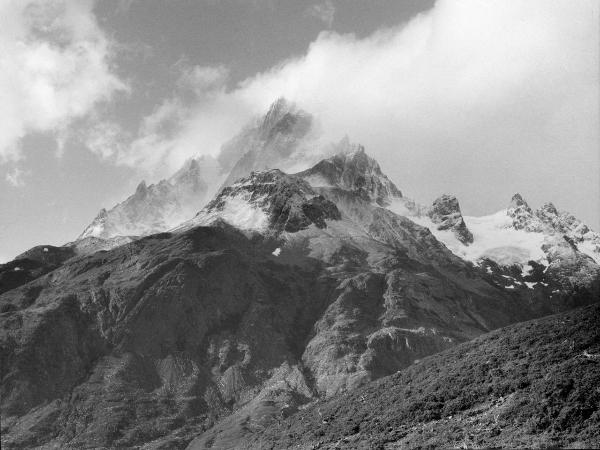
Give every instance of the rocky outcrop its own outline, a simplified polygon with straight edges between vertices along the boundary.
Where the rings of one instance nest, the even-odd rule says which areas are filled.
[[[459,241],[465,244],[473,243],[473,236],[467,227],[461,213],[459,203],[455,196],[449,195],[443,195],[434,201],[430,211],[429,216],[434,224],[436,224],[438,231],[451,230]]]

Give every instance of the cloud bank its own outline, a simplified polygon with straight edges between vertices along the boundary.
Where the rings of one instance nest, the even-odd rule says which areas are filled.
[[[98,102],[109,99],[116,91],[126,89],[124,85],[112,71],[110,65],[110,43],[96,22],[92,9],[92,2],[83,0],[0,0],[0,7],[0,126],[0,163],[18,159],[22,156],[20,144],[23,137],[32,132],[46,132],[59,133],[65,130],[74,120],[90,113]]]
[[[598,198],[598,126],[599,4],[593,0],[488,0],[440,1],[430,10],[395,28],[381,30],[366,38],[323,32],[301,57],[290,59],[229,89],[218,83],[218,70],[198,69],[201,88],[192,102],[183,102],[179,96],[165,101],[144,123],[139,137],[119,158],[120,162],[175,170],[184,159],[194,154],[218,154],[220,145],[234,134],[253,115],[262,113],[275,98],[283,95],[319,118],[327,140],[338,140],[347,133],[353,141],[363,143],[371,154],[378,158],[402,188],[428,199],[448,190],[463,196],[476,189],[480,194],[471,203],[471,210],[484,209],[486,202],[508,201],[509,191],[524,190],[535,199],[544,195],[564,204],[578,190]],[[565,189],[551,189],[557,183],[564,184]]]

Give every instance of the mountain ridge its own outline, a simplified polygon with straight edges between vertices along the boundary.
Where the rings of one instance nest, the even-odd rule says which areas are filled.
[[[0,268],[0,404],[3,446],[16,448],[36,446],[184,448],[188,445],[221,448],[243,447],[260,430],[319,402],[328,402],[417,364],[425,357],[444,351],[501,327],[597,302],[600,298],[600,267],[587,252],[595,234],[575,218],[547,204],[534,213],[521,196],[514,196],[508,209],[480,219],[463,216],[456,196],[443,195],[428,208],[404,196],[363,148],[344,140],[335,147],[338,151],[307,169],[289,174],[274,167],[261,167],[267,154],[292,139],[294,155],[306,135],[298,131],[297,110],[279,101],[260,122],[242,132],[231,154],[252,155],[237,167],[254,168],[223,188],[193,216],[158,233],[101,237],[91,234],[62,247],[38,246]],[[135,226],[146,227],[150,222],[135,223],[135,217],[160,218],[165,211],[162,201],[202,190],[200,162],[191,159],[176,175],[155,185],[139,184],[124,213]],[[105,210],[100,219],[107,221],[111,213]],[[239,142],[253,144],[247,152]]]

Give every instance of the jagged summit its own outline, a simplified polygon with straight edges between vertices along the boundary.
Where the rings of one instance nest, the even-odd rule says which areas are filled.
[[[295,165],[298,159],[302,159],[304,147],[308,139],[313,126],[313,118],[310,114],[284,99],[280,97],[269,109],[265,116],[252,126],[248,127],[223,146],[219,159],[221,166],[228,174],[222,186],[229,185],[253,171],[276,168],[287,170]]]
[[[304,118],[310,117],[307,113],[299,109],[292,103],[281,97],[274,102],[270,107],[262,122],[260,129],[264,138],[267,139],[271,138],[278,133],[289,133],[298,122]]]
[[[441,231],[450,230],[454,233],[458,240],[464,244],[469,244],[473,242],[473,236],[467,227],[464,221],[457,198],[453,195],[444,194],[435,200],[429,213],[432,222],[437,225],[437,229]]]
[[[306,180],[314,187],[334,187],[354,192],[363,198],[376,203],[381,206],[388,205],[392,198],[402,198],[402,193],[382,171],[376,160],[367,155],[363,146],[356,144],[350,144],[347,137],[337,146],[342,150],[333,156],[318,163],[311,168],[296,175]]]
[[[507,214],[512,220],[513,227],[518,230],[523,230],[531,232],[539,232],[543,228],[541,223],[534,214],[533,211],[521,195],[517,193],[512,198],[508,208],[507,209]]]
[[[292,175],[288,175],[276,168],[253,172],[230,186],[223,188],[217,197],[213,200],[189,222],[180,229],[186,229],[198,225],[209,225],[222,220],[240,229],[262,232],[266,234],[282,232],[296,232],[313,224],[319,228],[326,228],[326,220],[339,220],[342,216],[334,203],[317,194],[305,180]]]
[[[519,193],[515,193],[517,194],[514,194],[509,205],[509,209],[512,208],[516,209],[517,208],[521,207],[531,212],[531,209],[527,203]]]
[[[147,194],[148,190],[145,180],[142,180],[139,184],[136,189],[135,196],[139,198],[141,198],[145,196]]]
[[[214,191],[214,187],[218,182],[218,175],[216,169],[216,161],[210,157],[204,156],[188,160],[181,169],[168,179],[164,179],[155,184],[148,185],[145,181],[141,181],[132,195],[109,210],[103,208],[92,222],[77,239],[81,240],[91,237],[103,239],[110,239],[121,236],[142,236],[167,230],[193,216],[206,202],[209,197]]]

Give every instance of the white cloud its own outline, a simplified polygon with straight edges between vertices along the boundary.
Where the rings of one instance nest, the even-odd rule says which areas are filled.
[[[113,122],[104,121],[97,123],[86,130],[83,134],[83,141],[88,149],[103,159],[111,159],[124,152],[126,137],[124,132],[120,126]]]
[[[182,73],[178,81],[178,86],[183,89],[191,89],[198,97],[209,91],[223,88],[229,75],[229,71],[226,67],[222,66],[200,66],[186,67],[182,69]]]
[[[114,92],[125,89],[124,85],[111,70],[109,63],[111,50],[109,41],[97,24],[92,10],[93,2],[84,0],[0,0],[0,110],[0,162],[20,158],[20,140],[30,132],[61,132],[74,120],[88,114],[98,102],[109,99]]]
[[[471,213],[507,202],[513,190],[522,190],[569,206],[580,192],[587,192],[586,198],[598,198],[598,125],[599,3],[593,0],[471,0],[457,1],[441,0],[431,10],[416,17],[404,25],[379,31],[363,39],[324,31],[302,57],[286,61],[227,90],[219,85],[188,104],[177,98],[166,101],[148,121],[167,116],[177,119],[175,128],[146,127],[124,161],[173,170],[191,154],[218,154],[220,144],[232,136],[251,116],[264,112],[273,100],[282,95],[318,116],[327,139],[338,140],[347,133],[353,141],[362,142],[404,189],[426,201],[449,189],[461,197],[461,202]]]
[[[320,20],[329,27],[331,27],[333,23],[335,15],[336,10],[331,0],[327,0],[322,3],[312,5],[306,10],[306,14],[315,17]]]
[[[24,176],[29,175],[29,171],[24,171],[18,167],[14,167],[12,170],[7,172],[5,178],[7,182],[11,185],[16,188],[25,186]]]

